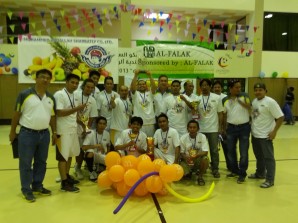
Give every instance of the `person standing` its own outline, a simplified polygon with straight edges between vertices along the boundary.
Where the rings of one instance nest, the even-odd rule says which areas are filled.
[[[218,146],[219,132],[222,132],[223,110],[223,106],[220,97],[216,94],[210,92],[212,83],[210,79],[202,79],[200,82],[200,87],[202,91],[202,95],[199,98],[199,102],[198,106],[200,131],[202,133],[207,137],[209,145],[211,159],[211,163],[212,173],[215,178],[220,178],[219,167],[219,157]]]
[[[76,184],[80,182],[71,178],[69,174],[72,158],[74,156],[78,156],[80,152],[80,146],[77,131],[77,112],[84,111],[87,105],[86,103],[80,104],[78,98],[75,98],[74,92],[78,87],[79,82],[80,78],[74,74],[69,74],[66,78],[66,86],[61,90],[57,91],[54,95],[57,104],[56,108],[57,114],[57,129],[58,141],[56,149],[56,159],[58,162],[58,167],[61,179],[61,191],[75,192],[79,192],[79,188],[74,186]]]
[[[252,103],[252,143],[254,154],[256,158],[256,172],[247,177],[253,179],[262,179],[266,178],[265,182],[260,185],[261,188],[268,188],[274,186],[276,164],[275,163],[273,141],[275,138],[278,130],[283,122],[284,116],[278,104],[275,100],[270,97],[266,96],[266,87],[264,83],[255,83],[254,88],[255,98]]]
[[[194,89],[194,85],[193,82],[188,80],[184,84],[184,95],[188,96],[188,97],[192,103],[198,103],[199,99],[199,96],[193,93]],[[188,109],[188,121],[189,121],[193,119],[198,119],[198,115],[196,110],[197,109],[193,110],[189,108]]]
[[[12,118],[11,127],[9,138],[12,143],[16,137],[18,138],[19,167],[21,186],[21,190],[24,198],[29,202],[34,202],[36,199],[34,194],[51,195],[51,191],[43,187],[43,182],[46,172],[49,143],[50,143],[50,134],[48,128],[50,124],[52,132],[52,144],[56,144],[56,129],[55,106],[55,99],[47,90],[53,74],[47,69],[42,69],[36,72],[35,86],[21,92],[18,96],[14,114]],[[16,130],[19,123],[21,126],[18,137],[16,131]],[[33,162],[33,170],[32,167],[32,160]]]
[[[241,92],[241,84],[239,80],[231,80],[228,85],[230,93],[227,97],[223,99],[224,111],[224,118],[223,131],[226,130],[227,140],[228,155],[231,169],[231,174],[228,174],[227,177],[237,177],[238,175],[237,183],[241,184],[245,182],[245,179],[247,175],[246,171],[248,167],[248,158],[249,140],[251,127],[250,124],[250,114],[251,106],[249,96],[245,93]],[[236,147],[238,139],[239,141],[240,161],[238,166]]]
[[[89,79],[93,80],[93,81],[95,85],[95,87],[92,93],[92,95],[94,98],[95,99],[98,111],[99,113],[100,107],[100,91],[98,87],[97,87],[100,77],[100,73],[96,70],[91,70],[89,73]]]
[[[295,118],[293,114],[293,103],[295,98],[294,95],[294,87],[290,87],[288,88],[287,89],[287,93],[285,99],[286,103],[289,107],[290,109],[289,116],[286,120],[286,124],[289,125],[294,125],[295,123]]]

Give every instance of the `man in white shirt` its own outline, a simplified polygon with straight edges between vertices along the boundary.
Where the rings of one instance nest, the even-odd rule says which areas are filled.
[[[96,126],[97,126],[96,130],[92,130],[91,134],[86,135],[86,139],[85,137],[82,148],[85,153],[85,159],[89,172],[89,180],[94,181],[96,181],[98,176],[97,169],[93,167],[96,166],[100,165],[105,166],[105,158],[106,154],[110,151],[110,134],[106,131],[105,130],[107,123],[107,122],[106,118],[101,116],[96,119]]]
[[[142,130],[148,137],[152,137],[154,133],[155,115],[153,101],[153,94],[154,94],[156,90],[156,86],[151,74],[149,71],[145,71],[150,80],[151,90],[147,91],[146,81],[145,80],[141,80],[137,81],[138,76],[140,72],[139,70],[135,70],[134,77],[131,83],[131,88],[133,107],[133,116],[137,116],[142,118],[143,122]]]
[[[100,101],[99,94],[100,96],[100,91],[97,86],[100,78],[100,73],[96,70],[91,70],[89,73],[89,78],[93,80],[95,85],[95,87],[92,93],[92,95],[94,98],[96,102],[98,111],[100,110]]]
[[[132,112],[132,105],[128,97],[128,87],[123,85],[119,89],[119,91],[120,97],[115,99],[111,101],[112,110],[111,123],[111,128],[110,133],[111,137],[111,141],[113,145],[123,130],[127,129],[131,118]]]
[[[266,178],[265,182],[260,185],[261,188],[268,188],[274,186],[275,174],[275,163],[273,141],[275,138],[278,130],[282,124],[284,119],[284,116],[277,102],[273,99],[265,95],[267,91],[264,83],[256,83],[254,87],[255,98],[252,103],[252,143],[253,149],[256,159],[256,172],[247,178],[254,179],[261,179]]]
[[[182,160],[180,164],[184,170],[184,176],[191,179],[193,171],[197,173],[198,177],[197,181],[199,186],[205,185],[205,180],[204,182],[203,175],[207,170],[209,163],[208,154],[209,148],[207,139],[205,135],[199,132],[199,126],[198,122],[194,120],[190,120],[187,126],[188,132],[180,138],[180,146],[181,150],[180,152]]]
[[[165,103],[167,99],[167,97],[171,95],[171,93],[169,89],[168,88],[168,77],[165,75],[160,75],[158,79],[158,87],[154,95],[154,101],[155,115],[156,119],[162,113],[166,113],[166,110]]]
[[[86,104],[86,108],[78,113],[78,134],[80,146],[81,149],[82,145],[83,141],[86,134],[90,133],[90,129],[92,125],[93,121],[98,115],[97,105],[95,100],[96,99],[92,97],[92,93],[94,92],[95,84],[93,80],[91,79],[86,79],[82,84],[79,91],[74,92],[75,96],[78,100],[78,105],[85,104]],[[76,163],[74,167],[74,171],[77,178],[77,179],[82,180],[84,177],[82,172],[81,167],[83,161],[84,155],[83,151],[81,150],[80,155],[76,157]]]
[[[117,92],[113,91],[114,85],[113,78],[110,76],[106,76],[104,82],[104,90],[100,92],[99,100],[100,108],[100,116],[102,116],[106,118],[107,120],[107,131],[110,131],[111,118],[112,112],[112,108],[111,101],[114,100],[119,97],[119,94]]]
[[[87,107],[87,103],[79,105],[79,100],[74,96],[74,92],[77,88],[80,80],[78,76],[74,74],[69,74],[66,78],[66,86],[63,90],[57,91],[54,95],[57,106],[56,105],[57,123],[57,137],[58,137],[56,153],[56,159],[58,162],[58,167],[60,174],[61,180],[61,190],[71,192],[79,192],[79,188],[78,188],[73,185],[78,183],[78,181],[74,180],[70,177],[69,173],[71,162],[73,156],[78,156],[80,152],[80,147],[77,132],[77,112],[83,111]]]
[[[227,175],[227,177],[234,177],[238,176],[237,183],[241,184],[245,182],[245,179],[247,175],[246,171],[248,167],[248,153],[249,145],[250,129],[251,129],[249,121],[250,121],[250,113],[251,107],[250,100],[247,94],[241,92],[241,84],[239,80],[233,80],[229,82],[229,87],[230,95],[223,99],[224,113],[223,131],[226,130],[228,154],[231,170],[232,173]],[[236,149],[237,141],[239,140],[240,161],[238,166]]]
[[[199,96],[199,102],[198,107],[199,117],[200,132],[206,136],[208,140],[210,152],[211,162],[212,173],[215,178],[220,178],[219,167],[219,161],[218,144],[219,132],[221,132],[222,123],[223,117],[223,108],[222,103],[219,96],[211,92],[210,93],[212,82],[208,79],[202,79],[200,82],[200,87],[202,91],[202,95]]]
[[[184,95],[188,96],[188,97],[193,104],[194,106],[199,100],[199,96],[193,93],[194,89],[194,85],[192,81],[188,80],[184,83]],[[193,119],[197,120],[198,119],[198,115],[196,109],[196,108],[193,110],[189,108],[188,109],[188,121],[192,120]]]
[[[179,135],[177,131],[169,126],[169,123],[168,118],[165,114],[161,113],[158,117],[157,119],[159,127],[156,131],[154,135],[154,142],[155,146],[154,153],[154,157],[162,159],[168,164],[178,163],[179,159],[180,152],[180,148]]]

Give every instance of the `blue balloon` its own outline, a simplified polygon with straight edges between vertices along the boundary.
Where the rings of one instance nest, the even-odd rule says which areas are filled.
[[[265,77],[265,73],[261,71],[259,74],[260,79],[261,78],[264,78]]]
[[[18,69],[15,67],[13,67],[11,71],[12,71],[12,73],[16,75],[17,73],[18,75]]]

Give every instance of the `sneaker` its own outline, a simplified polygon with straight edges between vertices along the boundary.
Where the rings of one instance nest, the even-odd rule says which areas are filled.
[[[80,183],[80,181],[76,180],[71,176],[68,174],[67,173],[67,178],[68,182],[72,185],[75,185]]]
[[[238,175],[234,173],[231,173],[226,176],[229,178],[233,178],[238,177]]]
[[[42,195],[49,196],[53,193],[51,191],[43,187],[40,189],[33,189],[33,194],[36,195]]]
[[[30,203],[35,202],[36,199],[32,192],[28,192],[30,193],[23,193],[23,197],[26,201]]]
[[[94,171],[90,172],[89,173],[89,177],[90,181],[96,181],[98,177],[97,173]]]
[[[83,180],[84,178],[83,172],[82,172],[81,168],[78,167],[77,162],[74,167],[74,172],[75,174],[77,179],[79,180]]]
[[[61,181],[61,177],[59,176],[55,178],[55,182],[58,183],[62,182]]]
[[[262,188],[269,188],[275,185],[273,184],[275,183],[268,181],[266,181],[259,186]]]
[[[256,173],[252,174],[247,177],[250,179],[265,179],[265,176],[261,176],[256,174]]]
[[[245,181],[245,177],[241,176],[239,176],[237,180],[237,183],[240,184],[244,183]]]
[[[66,182],[62,182],[61,185],[61,186],[60,190],[64,192],[71,192],[76,193],[80,192],[80,189],[72,185],[67,181]]]
[[[216,178],[220,178],[220,173],[216,170],[215,169],[212,173],[215,179]]]

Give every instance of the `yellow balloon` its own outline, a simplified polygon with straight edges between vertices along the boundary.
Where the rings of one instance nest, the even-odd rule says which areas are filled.
[[[159,172],[161,167],[165,165],[166,165],[165,161],[161,159],[155,159],[153,162],[154,166],[154,170],[158,172]]]
[[[121,158],[121,162],[122,166],[126,169],[124,170],[132,169],[136,169],[137,167],[138,161],[139,163],[138,158],[134,157],[136,156],[130,155],[126,155],[128,156],[124,156]]]
[[[127,184],[125,185],[132,186],[140,179],[140,175],[138,171],[135,169],[130,169],[126,171],[124,175],[124,182]]]
[[[144,175],[154,171],[154,165],[151,160],[143,160],[139,162],[137,168],[137,169],[141,176],[145,176]]]
[[[107,169],[109,169],[114,165],[122,164],[121,163],[121,158],[119,153],[114,151],[112,151],[108,153],[105,158],[105,162]]]
[[[114,165],[109,169],[108,173],[108,177],[109,177],[111,181],[115,182],[119,182],[123,180],[125,171],[124,167],[123,167],[120,165]]]
[[[146,186],[146,188],[147,188],[149,192],[154,193],[156,193],[162,190],[162,186],[163,187],[161,178],[159,176],[153,175],[155,176],[151,176],[147,178],[145,182]]]
[[[169,192],[170,193],[177,198],[182,200],[183,201],[187,202],[192,203],[200,202],[205,200],[210,196],[214,189],[215,185],[215,184],[213,181],[207,193],[204,195],[198,198],[189,198],[177,193],[178,192],[176,192],[166,183],[164,183],[164,185]]]
[[[171,165],[165,165],[160,168],[159,174],[162,180],[167,183],[170,182],[174,181],[177,177],[176,176],[177,174],[176,173],[177,171],[175,166]]]
[[[176,173],[174,181],[178,181],[183,177],[184,173],[184,171],[182,167],[178,164],[173,164],[173,165],[175,168],[176,169]]]
[[[106,170],[102,172],[101,172],[98,177],[98,181],[97,182],[99,187],[109,187],[111,186],[113,182],[110,179],[108,175],[108,171]]]

